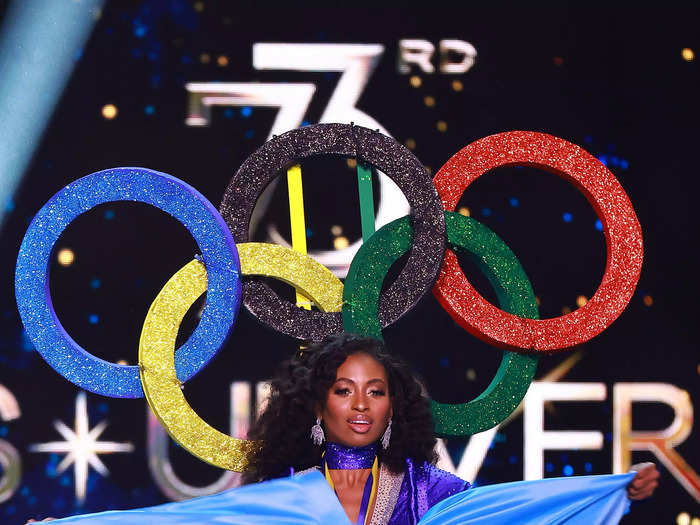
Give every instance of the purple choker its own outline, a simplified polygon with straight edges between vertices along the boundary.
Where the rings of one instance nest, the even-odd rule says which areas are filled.
[[[324,456],[324,461],[328,469],[338,470],[355,469],[368,469],[372,468],[376,456],[377,444],[371,444],[364,447],[348,447],[332,442],[327,442],[325,455]]]

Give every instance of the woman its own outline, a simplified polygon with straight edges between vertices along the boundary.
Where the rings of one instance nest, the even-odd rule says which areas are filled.
[[[392,525],[417,523],[429,508],[451,495],[468,489],[470,484],[436,467],[435,440],[429,402],[422,392],[421,386],[404,363],[387,353],[381,341],[349,334],[341,334],[325,339],[283,365],[279,374],[271,383],[271,394],[268,404],[249,434],[249,438],[262,440],[264,445],[253,458],[243,480],[249,483],[286,475],[290,473],[319,468],[326,476],[351,522]],[[639,472],[628,488],[628,495],[635,500],[648,497],[657,485],[658,471],[652,466]]]
[[[429,403],[418,382],[404,363],[387,353],[380,341],[349,334],[331,336],[283,365],[279,374],[271,383],[271,397],[248,436],[263,441],[263,446],[252,459],[243,479],[248,483],[283,477],[302,471],[320,469],[333,488],[346,514],[352,523],[379,525],[415,525],[428,510],[452,495],[467,490],[470,484],[435,467],[433,424]],[[268,523],[279,509],[284,513],[295,504],[271,484],[261,484],[199,499],[109,514],[109,520],[132,524],[155,523],[205,523],[234,522],[234,514],[248,524],[250,515],[241,516],[242,509],[256,509],[261,521]],[[491,495],[485,493],[480,501],[466,502],[470,506],[487,509],[478,516],[493,524],[492,514],[503,519],[509,505],[506,484],[468,491],[466,497],[488,488],[497,489],[495,506]],[[631,499],[648,497],[657,485],[658,472],[652,465],[639,473],[626,489]],[[99,514],[74,518],[82,524],[102,523],[107,516]],[[298,500],[318,507],[322,502],[309,495],[307,483]],[[540,487],[532,487],[533,498],[548,508]],[[583,495],[568,486],[564,489],[577,504]],[[437,505],[438,520],[426,517],[430,523],[445,523],[445,513]],[[517,505],[527,498],[519,485],[515,489]],[[516,518],[498,522],[520,523],[523,512],[515,508]],[[560,505],[561,494],[554,494],[553,506]],[[535,513],[528,522],[540,523],[539,514]],[[316,492],[319,497],[327,497],[326,492]],[[457,510],[460,517],[465,515],[462,507]],[[288,479],[302,481],[307,476]],[[247,489],[260,489],[258,495]],[[251,497],[243,497],[246,489]]]

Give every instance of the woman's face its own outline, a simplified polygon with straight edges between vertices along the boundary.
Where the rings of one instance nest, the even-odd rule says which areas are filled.
[[[388,380],[385,369],[377,360],[365,353],[360,352],[349,356],[337,369],[335,381],[328,392],[325,405],[319,414],[324,424],[326,439],[346,446],[361,447],[377,441],[381,438],[392,415],[392,410],[388,387]]]

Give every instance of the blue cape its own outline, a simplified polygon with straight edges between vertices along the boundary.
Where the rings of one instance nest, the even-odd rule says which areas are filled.
[[[453,525],[467,523],[474,525],[548,524],[553,525],[601,525],[616,524],[628,508],[629,501],[626,494],[626,487],[635,475],[631,474],[560,478],[515,482],[475,488],[454,495],[433,506],[420,520],[419,525]],[[58,524],[94,525],[113,522],[122,525],[216,525],[220,524],[247,525],[314,525],[319,524],[350,525],[342,507],[322,475],[316,471],[304,475],[279,479],[226,491],[219,494],[146,508],[122,511],[112,511],[66,518],[52,522]]]

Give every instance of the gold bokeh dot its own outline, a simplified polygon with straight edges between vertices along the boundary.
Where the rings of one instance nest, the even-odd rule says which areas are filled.
[[[685,61],[690,62],[694,60],[694,51],[690,48],[683,48],[681,52],[682,57]]]
[[[226,67],[229,63],[229,62],[228,58],[224,55],[220,55],[217,59],[217,64],[221,67]]]
[[[535,298],[536,305],[539,306],[537,307],[541,306],[541,301],[539,297],[537,295]]]
[[[429,175],[432,175],[432,170],[431,166],[425,165],[424,167],[426,171]]]
[[[117,365],[128,365],[128,362],[126,361],[127,360],[121,359],[116,362]]]
[[[470,209],[464,205],[457,210],[459,214],[469,217],[470,215]]]
[[[576,300],[576,303],[578,307],[582,307],[586,305],[588,301],[587,297],[583,295],[579,295]]]
[[[207,53],[202,53],[199,58],[201,63],[206,64],[208,64],[211,60],[211,58],[209,54]]]
[[[461,92],[463,89],[463,83],[459,80],[453,80],[452,83],[452,89],[457,92]]]
[[[569,306],[564,306],[561,311],[563,315],[565,315],[571,313],[572,310],[571,309]]]
[[[75,255],[73,251],[68,248],[64,248],[59,250],[57,254],[57,260],[59,264],[65,267],[69,266],[73,263],[75,259]]]
[[[434,107],[436,102],[434,97],[429,95],[424,97],[424,104],[428,107]]]
[[[676,521],[677,525],[690,525],[690,515],[686,512],[682,512],[677,515]]]
[[[472,368],[471,368],[466,371],[466,378],[471,381],[474,381],[476,378],[476,371]]]
[[[334,236],[338,236],[342,234],[343,233],[343,229],[342,226],[338,225],[335,225],[331,226],[331,232]]]
[[[416,142],[413,138],[410,138],[406,139],[404,144],[408,149],[413,150],[416,148]]]
[[[643,302],[645,306],[650,307],[653,305],[653,298],[649,295],[645,295],[643,298]]]
[[[409,80],[412,87],[417,88],[421,86],[422,84],[422,78],[416,75],[412,75]]]
[[[700,525],[700,518],[696,517],[695,517],[691,520],[690,525]]]
[[[438,130],[439,131],[443,133],[447,131],[447,123],[444,121],[441,120],[436,123],[436,127]]]
[[[193,5],[194,10],[198,12],[202,12],[204,9],[204,2],[200,1],[196,1]]]
[[[335,249],[337,250],[341,250],[346,248],[349,246],[349,242],[347,238],[343,236],[339,236],[334,239],[333,244]]]
[[[107,104],[102,107],[102,108],[101,112],[103,117],[108,120],[112,120],[113,119],[117,116],[118,112],[117,107],[113,104]]]
[[[353,169],[357,168],[357,160],[354,158],[348,158],[347,160],[346,158],[346,163],[348,167],[348,168]]]

